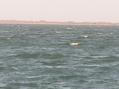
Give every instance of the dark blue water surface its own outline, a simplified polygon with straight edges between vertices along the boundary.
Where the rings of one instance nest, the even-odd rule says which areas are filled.
[[[0,89],[119,89],[119,26],[71,26],[43,25],[0,25]],[[70,43],[80,43],[80,45],[74,46]]]

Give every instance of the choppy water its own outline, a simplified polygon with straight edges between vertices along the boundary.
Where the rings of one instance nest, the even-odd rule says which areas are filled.
[[[119,89],[119,27],[115,27],[85,26],[61,26],[39,25],[0,25],[0,89]],[[69,44],[73,42],[80,42],[80,46],[72,46]]]

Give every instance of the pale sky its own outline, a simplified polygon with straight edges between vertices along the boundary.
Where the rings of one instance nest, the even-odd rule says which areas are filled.
[[[0,0],[0,19],[10,19],[27,20],[42,20],[59,21],[106,21],[119,22],[119,0]]]

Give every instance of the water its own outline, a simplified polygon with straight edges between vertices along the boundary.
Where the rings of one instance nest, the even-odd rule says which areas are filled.
[[[0,25],[0,89],[119,89],[119,26],[108,26],[110,27],[102,26],[59,26],[53,25],[55,26],[47,25]],[[76,46],[69,45],[74,42],[80,42],[80,45]],[[72,29],[66,29],[70,27]]]

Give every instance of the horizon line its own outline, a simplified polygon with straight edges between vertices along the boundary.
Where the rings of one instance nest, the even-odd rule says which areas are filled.
[[[98,21],[100,22],[96,21],[92,22],[91,20],[91,22],[87,21],[86,23],[86,21],[82,21],[78,22],[79,21],[75,22],[77,21],[55,21],[41,20],[25,20],[11,19],[10,20],[8,19],[9,20],[5,19],[7,20],[0,19],[0,24],[32,24],[36,25],[34,24],[47,25],[88,25],[92,26],[90,25],[94,26],[98,26],[96,25],[103,26],[119,26],[119,22],[115,22],[103,21]]]
[[[59,22],[64,23],[62,22],[71,23],[119,23],[119,20],[118,22],[116,21],[99,21],[101,20],[93,21],[82,21],[68,20],[63,20],[65,21],[61,20],[63,21],[59,20],[32,20],[18,19],[0,19],[0,21],[16,21],[29,22],[57,22],[61,23]]]

